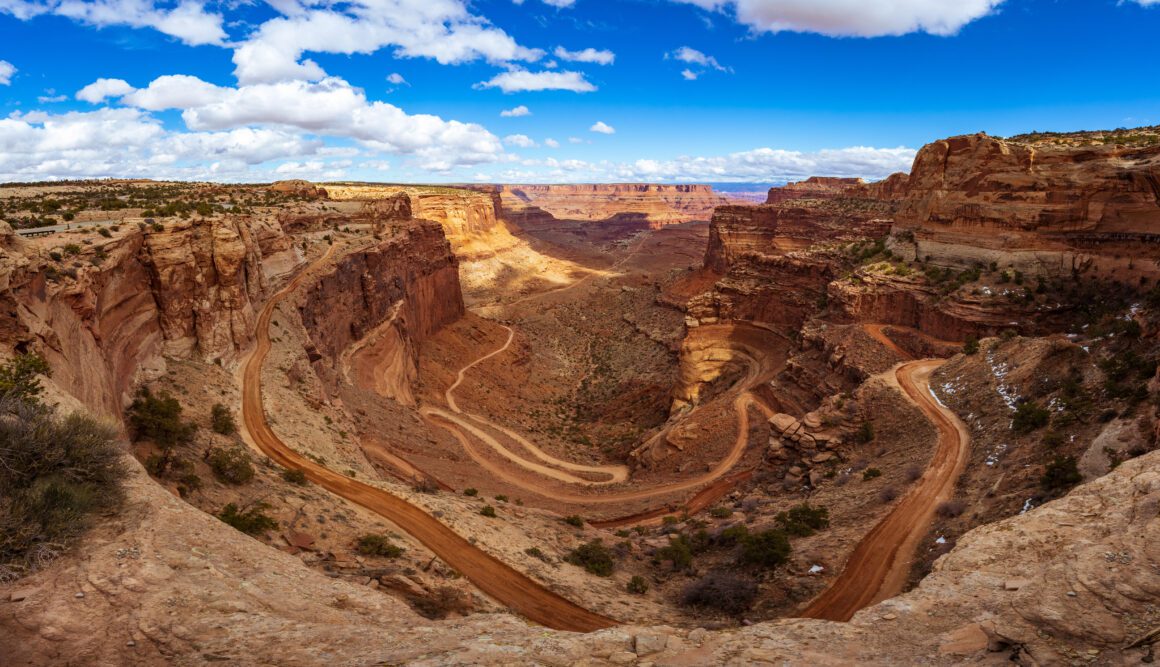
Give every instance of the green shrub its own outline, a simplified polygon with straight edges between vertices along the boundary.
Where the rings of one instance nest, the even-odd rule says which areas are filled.
[[[859,444],[867,444],[873,441],[875,437],[873,426],[870,421],[863,421],[859,429],[855,434],[855,441]]]
[[[570,552],[565,560],[574,565],[582,567],[591,574],[604,577],[610,576],[614,569],[615,564],[612,554],[600,539],[595,539],[578,547]]]
[[[128,410],[127,416],[129,423],[133,430],[135,439],[148,439],[165,449],[190,442],[196,429],[196,425],[181,421],[182,408],[179,402],[167,392],[163,391],[158,395],[153,395],[148,388],[142,387]]]
[[[718,543],[724,546],[730,546],[742,543],[749,537],[749,531],[747,526],[743,524],[739,524],[723,530],[718,538]]]
[[[13,399],[21,401],[34,401],[38,399],[43,390],[37,375],[51,376],[51,369],[45,360],[40,356],[34,353],[19,354],[0,366],[0,400],[7,399]]]
[[[688,585],[681,594],[681,605],[689,607],[714,609],[732,615],[740,615],[750,608],[758,593],[758,587],[752,579],[726,572],[717,571],[710,573],[699,580]]]
[[[105,228],[106,227],[102,227],[98,229],[99,235],[105,238],[111,238],[112,234],[109,229]]]
[[[494,507],[490,505],[485,505],[479,512],[482,516],[490,518],[495,518],[497,515],[496,511]]]
[[[731,508],[721,506],[717,506],[710,509],[709,513],[711,517],[721,519],[730,517],[733,513]]]
[[[478,495],[478,490],[474,488],[468,488],[463,491],[464,495],[471,497],[474,497]]]
[[[875,478],[880,477],[882,474],[881,470],[876,468],[869,468],[863,471],[863,480],[868,481]]]
[[[225,405],[219,403],[212,405],[211,414],[211,427],[214,432],[226,436],[234,434],[237,430],[237,425],[231,412]]]
[[[963,354],[968,355],[975,355],[979,350],[979,343],[977,338],[973,336],[966,338],[962,350]]]
[[[224,483],[235,485],[245,484],[253,479],[255,471],[248,453],[239,447],[227,448],[213,447],[206,451],[205,458],[218,480]]]
[[[564,518],[563,520],[566,524],[577,527],[584,527],[584,520],[578,515],[571,515]]]
[[[262,511],[270,506],[264,503],[259,503],[242,511],[233,503],[228,503],[218,516],[222,521],[240,531],[253,536],[263,535],[270,530],[278,528],[278,522],[273,518],[267,515]]]
[[[396,558],[402,555],[405,549],[391,542],[389,537],[379,534],[368,534],[360,537],[357,543],[357,550],[360,554],[370,556],[376,556],[388,558]]]
[[[1044,446],[1053,450],[1063,444],[1065,440],[1063,435],[1057,431],[1048,431],[1043,434],[1041,441]]]
[[[627,582],[626,589],[628,593],[636,595],[642,595],[648,592],[649,588],[648,582],[641,575],[635,575]]]
[[[307,484],[308,480],[305,472],[299,469],[287,469],[282,472],[281,478],[285,481],[296,485],[303,486]]]
[[[1048,491],[1057,492],[1069,489],[1082,481],[1082,476],[1078,471],[1076,458],[1072,456],[1060,456],[1056,455],[1046,466],[1044,475],[1041,479],[1041,486]]]
[[[525,549],[525,554],[529,555],[542,561],[546,563],[551,563],[550,559],[542,550],[535,546]]]
[[[11,397],[0,398],[0,581],[21,575],[50,560],[64,550],[71,541],[88,527],[93,516],[118,508],[122,499],[122,481],[126,473],[115,429],[78,414],[60,417],[44,406]]]
[[[497,502],[507,502],[508,500],[508,496],[503,494],[498,495],[494,497]]]
[[[787,560],[792,550],[788,537],[782,530],[767,530],[759,533],[751,533],[742,543],[742,547],[739,559],[741,563],[768,568],[772,568],[782,564]]]
[[[829,516],[827,507],[812,507],[807,502],[791,508],[788,512],[780,512],[776,517],[776,521],[787,534],[794,536],[804,537],[812,535],[818,530],[823,529],[829,526]]]
[[[1026,401],[1017,405],[1012,421],[1011,430],[1018,434],[1026,434],[1043,427],[1047,425],[1050,419],[1050,412],[1033,401]]]
[[[672,536],[668,545],[657,549],[653,558],[654,563],[660,563],[666,561],[672,561],[674,570],[682,570],[690,568],[693,562],[693,549],[688,539],[683,535]]]

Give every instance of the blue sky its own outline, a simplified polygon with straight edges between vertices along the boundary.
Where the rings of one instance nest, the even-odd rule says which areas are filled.
[[[477,0],[397,0],[228,2],[125,0],[0,0],[0,180],[117,176],[244,181],[294,177],[422,182],[475,181],[538,182],[653,181],[773,183],[818,174],[879,178],[908,166],[915,149],[936,138],[980,130],[1002,135],[1034,130],[1094,129],[1160,123],[1160,77],[1154,36],[1160,33],[1160,0],[901,0],[887,4],[850,0]]]

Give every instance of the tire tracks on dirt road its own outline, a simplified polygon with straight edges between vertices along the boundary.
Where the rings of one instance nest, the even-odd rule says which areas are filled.
[[[366,508],[392,522],[426,546],[447,564],[461,573],[483,592],[536,623],[559,630],[586,632],[613,626],[618,622],[585,609],[552,591],[472,544],[418,507],[388,492],[337,473],[296,452],[276,435],[267,420],[263,406],[261,376],[262,366],[272,347],[269,327],[274,310],[281,301],[300,287],[315,269],[325,264],[335,252],[337,245],[332,245],[325,255],[302,271],[285,287],[270,298],[260,311],[256,324],[254,349],[241,365],[243,427],[247,441],[282,466],[303,471],[308,479],[329,491]]]
[[[898,594],[904,589],[918,545],[929,530],[938,504],[950,499],[967,460],[970,439],[967,428],[956,415],[937,400],[929,386],[930,374],[946,361],[939,358],[906,362],[894,370],[903,393],[935,424],[939,434],[936,450],[924,474],[895,507],[869,531],[855,547],[838,577],[800,613],[801,617],[847,622],[860,609]]]

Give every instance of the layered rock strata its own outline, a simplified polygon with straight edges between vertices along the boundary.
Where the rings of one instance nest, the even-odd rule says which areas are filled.
[[[1121,282],[1155,281],[1160,274],[1160,145],[1135,146],[1115,144],[1077,146],[1021,143],[978,134],[954,137],[929,144],[918,152],[909,180],[907,196],[901,201],[895,220],[898,229],[913,231],[920,256],[936,263],[958,266],[993,262],[1031,274],[1070,275],[1074,270]]]
[[[612,184],[586,184],[582,185],[504,185],[499,193],[506,216],[522,224],[534,224],[560,220],[588,222],[612,221],[623,222],[636,222],[653,229],[671,224],[710,219],[715,207],[727,204],[728,199],[713,192],[709,185]]]

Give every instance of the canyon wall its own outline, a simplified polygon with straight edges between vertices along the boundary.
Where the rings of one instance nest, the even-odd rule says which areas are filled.
[[[534,224],[560,220],[591,222],[609,221],[636,222],[653,229],[672,224],[709,219],[715,207],[730,203],[726,198],[713,192],[712,187],[704,185],[611,184],[582,184],[578,185],[503,185],[499,192],[505,216],[519,224]]]
[[[365,184],[330,184],[326,189],[331,200],[362,202],[364,214],[374,214],[382,202],[402,193],[409,197],[412,215],[416,218],[430,220],[440,223],[452,245],[461,256],[478,253],[495,244],[497,237],[511,237],[500,218],[500,197],[494,189],[480,188],[473,189],[430,186],[400,186]]]
[[[907,186],[908,194],[900,203],[896,217],[896,228],[913,232],[919,256],[937,264],[958,266],[993,262],[1032,274],[1065,275],[1075,270],[1089,271],[1101,278],[1126,282],[1160,279],[1160,146],[1100,145],[1076,146],[1014,142],[979,134],[954,137],[929,144],[918,152]]]
[[[439,224],[416,220],[394,235],[369,248],[351,253],[337,260],[332,271],[322,277],[306,291],[299,309],[304,324],[319,352],[333,360],[370,331],[394,315],[413,341],[425,338],[443,326],[458,319],[465,311],[458,280],[458,262]]]
[[[39,352],[51,365],[55,383],[97,413],[120,417],[122,400],[141,374],[159,373],[165,355],[229,362],[248,344],[256,304],[268,290],[264,266],[280,269],[296,264],[301,258],[271,218],[225,217],[171,222],[164,230],[131,226],[104,238],[94,234],[92,239],[61,235],[36,242],[9,243],[0,248],[0,341],[15,350]],[[72,243],[78,249],[56,260],[37,243],[63,248]]]
[[[834,204],[816,204],[811,206],[771,205],[747,206],[726,206],[717,208],[710,223],[710,235],[704,263],[705,267],[723,274],[740,259],[747,255],[777,255],[805,249],[817,243],[850,240],[858,238],[880,236],[888,231],[890,224],[889,218],[877,217],[873,213],[887,214],[885,210],[876,209],[872,204],[865,207],[853,205],[843,209]]]
[[[801,199],[809,199],[832,198],[845,195],[852,190],[866,185],[866,181],[860,178],[847,178],[814,176],[799,182],[791,182],[784,185],[770,188],[765,204],[774,204]]]
[[[837,251],[812,249],[820,244],[831,244],[884,235],[890,227],[889,209],[873,201],[800,200],[776,205],[718,207],[710,223],[710,234],[704,262],[705,268],[721,276],[712,290],[689,301],[687,308],[690,322],[712,323],[731,320],[753,320],[795,331],[825,297],[827,284],[835,278],[845,259]]]
[[[1028,303],[1008,299],[996,300],[987,295],[957,292],[946,296],[920,279],[912,279],[889,276],[861,275],[858,282],[836,281],[827,285],[826,290],[830,319],[834,322],[888,324],[916,329],[934,338],[950,342],[961,342],[970,337],[980,338],[999,334],[1008,328],[1028,335],[1055,330],[1063,326],[1062,313],[1045,311],[1034,302]]]

